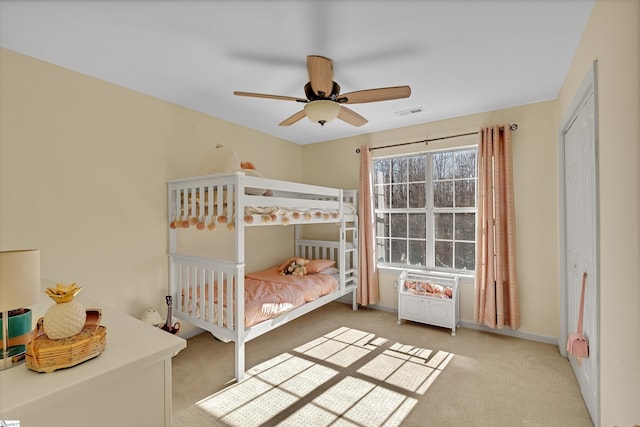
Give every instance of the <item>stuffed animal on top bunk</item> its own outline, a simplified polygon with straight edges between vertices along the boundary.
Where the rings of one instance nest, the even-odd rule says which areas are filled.
[[[307,274],[306,266],[310,261],[303,258],[295,258],[290,260],[290,262],[282,269],[281,274],[286,275],[302,276]]]
[[[235,150],[229,147],[226,147],[221,144],[217,144],[215,148],[206,152],[200,162],[198,174],[203,175],[219,174],[239,172],[244,172],[247,176],[264,177],[255,167],[252,162],[241,162]],[[258,188],[246,188],[245,193],[251,195],[269,195],[270,190]]]

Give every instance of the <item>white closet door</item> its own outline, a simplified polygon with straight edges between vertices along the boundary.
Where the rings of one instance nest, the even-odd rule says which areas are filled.
[[[595,102],[592,91],[579,106],[575,118],[564,134],[564,190],[565,270],[567,334],[577,332],[583,271],[587,273],[583,320],[583,334],[588,338],[590,353],[588,358],[579,360],[569,355],[569,359],[579,384],[583,397],[595,424],[598,425],[598,392],[599,384],[598,373],[599,367],[598,296],[597,217],[598,208],[597,194]]]

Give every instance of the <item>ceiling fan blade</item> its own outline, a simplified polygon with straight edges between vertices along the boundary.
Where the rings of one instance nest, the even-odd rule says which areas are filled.
[[[308,102],[306,99],[294,97],[286,96],[274,95],[254,93],[246,92],[234,91],[234,95],[252,97],[265,98],[283,100],[295,101],[304,103]]]
[[[406,98],[410,96],[411,90],[409,86],[399,86],[395,87],[392,87],[364,90],[352,92],[340,95],[337,101],[343,103],[352,104],[373,102],[397,99]]]
[[[345,122],[357,127],[359,127],[367,123],[369,121],[352,110],[341,105],[341,107],[337,117]]]
[[[331,95],[333,87],[333,61],[330,59],[322,56],[310,55],[307,58],[307,65],[310,83],[313,90],[319,96],[327,98]]]
[[[289,126],[297,122],[303,118],[307,116],[304,110],[301,110],[283,121],[278,125],[281,126]]]

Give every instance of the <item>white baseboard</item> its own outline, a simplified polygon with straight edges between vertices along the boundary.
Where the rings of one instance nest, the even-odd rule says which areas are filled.
[[[550,336],[541,335],[529,332],[517,330],[513,330],[509,328],[495,329],[490,328],[484,325],[467,320],[460,320],[459,323],[460,327],[477,330],[519,338],[549,344],[556,346],[559,346],[559,338]],[[392,313],[397,313],[397,308],[382,306],[374,304],[367,307],[374,309]]]
[[[462,320],[459,325],[466,328],[479,330],[487,332],[509,336],[553,345],[555,346],[559,346],[559,342],[557,337],[554,337],[536,334],[524,331],[514,330],[509,328],[495,329],[487,327],[487,326],[470,321]]]
[[[206,330],[196,327],[191,327],[183,333],[181,331],[179,334],[180,337],[184,339],[189,339],[194,337],[202,333],[208,332]]]
[[[396,313],[397,315],[397,308],[390,307],[378,305],[379,304],[373,304],[366,307],[369,308],[377,310],[392,313]]]

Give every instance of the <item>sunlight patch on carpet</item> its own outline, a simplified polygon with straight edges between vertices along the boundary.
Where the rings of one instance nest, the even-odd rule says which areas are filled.
[[[319,360],[324,360],[334,356],[349,346],[348,344],[343,343],[332,340],[326,340],[326,341],[316,346],[311,348],[304,352],[299,352]],[[294,351],[298,351],[297,349]]]
[[[258,426],[262,425],[297,426],[303,425],[326,426],[399,426],[426,392],[454,355],[448,352],[432,350],[399,343],[389,344],[389,340],[364,331],[342,327],[296,348],[290,353],[283,353],[249,370],[246,379],[200,401],[195,406],[229,426]]]
[[[254,374],[250,373],[250,375],[254,375],[261,380],[274,386],[278,386],[299,375],[304,371],[316,365],[312,362],[298,357],[291,356],[277,365],[277,369],[272,368],[263,370]]]
[[[396,343],[359,369],[357,372],[398,387],[421,394],[426,392],[435,379],[453,356],[450,352],[438,351],[430,360],[431,350]]]
[[[377,337],[373,334],[366,332],[350,328],[342,327],[325,335],[321,338],[312,341],[294,349],[297,352],[313,358],[325,361],[341,367],[348,367],[382,345],[387,342],[387,339]]]
[[[331,425],[366,426],[397,425],[404,419],[415,405],[417,400],[362,380],[351,377],[347,377],[282,422],[277,426],[298,426],[305,425],[324,426]]]
[[[346,421],[352,422],[358,425],[378,426],[383,424],[391,415],[407,401],[412,409],[417,401],[402,394],[395,392],[361,379],[350,377],[346,377],[313,401],[313,403],[326,411],[335,415],[335,419],[341,418]]]

